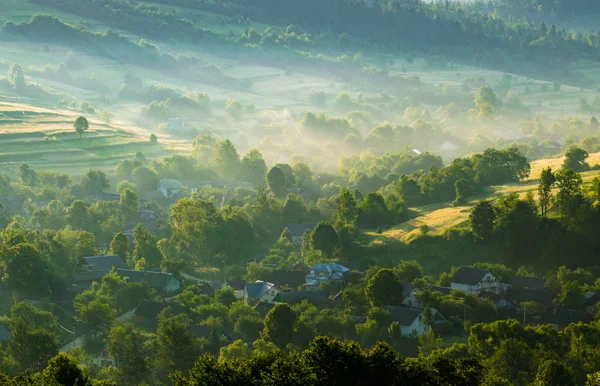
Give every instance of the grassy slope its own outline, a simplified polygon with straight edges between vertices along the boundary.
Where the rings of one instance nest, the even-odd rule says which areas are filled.
[[[37,169],[45,169],[72,173],[77,176],[83,173],[90,168],[98,168],[107,171],[112,171],[119,160],[131,158],[138,151],[142,151],[147,157],[152,158],[168,155],[169,142],[159,145],[151,145],[145,132],[141,129],[122,125],[118,122],[108,125],[95,119],[90,119],[90,129],[80,140],[73,130],[73,123],[78,114],[67,110],[56,110],[37,107],[26,104],[0,101],[0,163],[3,173],[14,175],[16,167],[22,162],[27,162]],[[48,142],[44,137],[51,137]]]
[[[487,193],[477,197],[465,206],[455,207],[450,203],[434,204],[412,209],[419,215],[409,221],[393,227],[380,234],[371,231],[365,232],[366,242],[373,247],[379,244],[395,245],[400,256],[390,257],[390,264],[397,264],[399,257],[407,260],[416,259],[422,263],[427,273],[435,275],[448,270],[453,266],[472,264],[479,261],[499,261],[499,251],[493,251],[475,244],[470,244],[468,248],[455,242],[445,240],[442,236],[446,230],[454,227],[461,228],[468,219],[472,207],[481,199],[494,199],[505,194],[515,192],[523,196],[530,191],[536,192],[540,173],[542,169],[549,166],[555,170],[560,169],[564,157],[538,160],[532,163],[532,173],[525,182],[491,187]],[[594,177],[600,176],[600,170],[593,170],[582,174],[584,185],[589,184]],[[600,165],[600,153],[595,153],[590,155],[588,162],[591,166]],[[419,228],[423,224],[430,226],[430,231],[425,237]]]

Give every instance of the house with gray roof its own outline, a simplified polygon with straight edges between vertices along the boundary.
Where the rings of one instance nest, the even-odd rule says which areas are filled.
[[[314,288],[318,287],[322,283],[326,281],[333,280],[343,280],[344,276],[346,272],[350,271],[350,269],[337,263],[323,263],[314,266],[310,268],[310,272],[305,278],[305,283],[303,286],[306,288]]]
[[[292,242],[296,245],[300,245],[304,234],[306,231],[310,232],[316,227],[317,223],[311,223],[301,224],[291,223],[286,226],[290,234]]]
[[[280,296],[281,291],[275,284],[263,281],[258,280],[253,283],[245,283],[244,297],[245,303],[249,305],[255,305],[261,302],[266,303],[279,303],[278,299]]]
[[[178,194],[180,190],[183,185],[179,180],[173,179],[161,179],[158,184],[157,190],[160,191],[165,198],[170,200],[174,198]]]
[[[117,255],[108,255],[104,256],[94,256],[84,257],[85,263],[90,269],[91,271],[106,270],[111,270],[113,267],[117,269],[126,269],[127,267],[120,257]]]
[[[451,289],[455,290],[462,291],[468,294],[477,294],[482,291],[488,291],[496,293],[503,293],[506,289],[506,285],[499,280],[490,270],[473,267],[469,267],[463,266],[458,269],[451,279]]]

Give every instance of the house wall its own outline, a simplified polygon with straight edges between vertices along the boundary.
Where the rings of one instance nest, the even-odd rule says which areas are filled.
[[[506,285],[498,280],[492,273],[489,273],[484,276],[480,282],[475,285],[469,285],[461,283],[452,282],[450,287],[454,290],[462,291],[468,294],[476,294],[482,291],[487,290],[496,293],[504,293],[506,290]]]
[[[418,307],[419,306],[419,302],[417,297],[418,291],[419,290],[415,288],[408,294],[407,294],[403,300],[403,304],[405,305]]]
[[[459,291],[462,291],[469,294],[473,292],[475,287],[465,284],[452,282],[451,285],[451,289]]]
[[[274,298],[281,292],[275,288],[270,288],[265,294],[261,296],[260,301],[260,302],[269,303],[273,303]]]
[[[416,332],[417,336],[429,330],[429,327],[420,322],[421,317],[422,319],[422,314],[416,318],[410,326],[400,326],[400,330],[403,336],[407,336],[413,334],[413,332]]]

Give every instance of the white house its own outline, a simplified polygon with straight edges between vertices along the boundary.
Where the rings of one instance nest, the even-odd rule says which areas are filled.
[[[431,326],[427,324],[424,315],[425,309],[420,307],[398,306],[388,306],[384,308],[389,311],[394,322],[398,322],[401,334],[404,336],[417,335],[428,332]],[[433,318],[433,325],[437,325],[447,323],[446,319],[435,309],[431,309]]]
[[[343,280],[344,273],[350,270],[350,269],[339,264],[335,263],[323,263],[310,268],[310,272],[305,278],[305,284],[302,286],[309,287],[318,287],[322,283],[326,281],[333,280]]]
[[[276,297],[282,292],[275,284],[258,280],[253,283],[246,283],[244,291],[244,299],[246,304],[251,305],[255,305],[259,303],[278,303]]]
[[[499,280],[490,270],[463,266],[455,273],[451,280],[451,289],[454,290],[462,291],[468,294],[477,294],[482,291],[487,291],[495,293],[504,293],[506,290],[506,285]]]
[[[172,199],[179,191],[183,185],[180,181],[173,179],[163,179],[159,181],[157,189],[161,192],[164,197],[168,199]]]

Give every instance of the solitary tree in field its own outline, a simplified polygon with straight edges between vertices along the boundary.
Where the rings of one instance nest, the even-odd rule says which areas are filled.
[[[74,123],[74,127],[76,132],[79,136],[80,140],[85,131],[89,129],[89,124],[87,119],[83,116],[79,116],[75,121]]]
[[[589,156],[588,152],[581,148],[573,147],[565,154],[565,160],[563,164],[563,168],[572,170],[576,172],[580,172],[584,171],[589,170],[589,166],[586,161]]]

